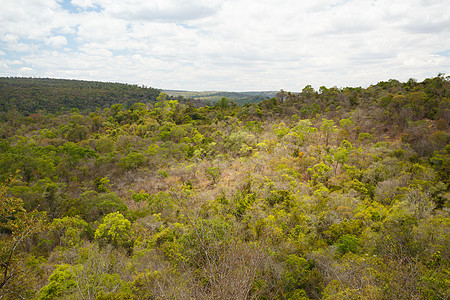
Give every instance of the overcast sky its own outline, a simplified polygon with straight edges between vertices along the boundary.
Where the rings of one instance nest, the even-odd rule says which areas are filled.
[[[450,74],[450,0],[309,0],[107,0],[0,0],[0,76],[49,77],[130,83],[166,89],[247,91],[256,90],[278,90],[299,91],[310,83],[316,90],[321,86],[365,86],[393,78],[402,81],[414,78],[420,81],[441,73]]]

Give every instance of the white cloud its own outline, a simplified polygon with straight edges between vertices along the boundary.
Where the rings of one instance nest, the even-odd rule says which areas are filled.
[[[22,65],[23,63],[22,61],[18,60],[8,60],[5,62],[9,65]]]
[[[98,57],[96,56],[103,57],[110,57],[113,55],[112,52],[107,49],[103,48],[101,45],[92,43],[90,44],[85,44],[80,47],[80,49],[83,53],[93,57]]]
[[[164,88],[236,90],[277,89],[300,90],[307,84],[331,86],[366,85],[391,78],[406,80],[411,77],[419,79],[450,69],[450,57],[435,54],[448,48],[450,41],[450,0],[431,1],[417,0],[408,1],[376,0],[320,0],[307,2],[294,0],[158,0],[148,1],[140,0],[124,2],[117,0],[72,0],[72,4],[83,10],[69,12],[56,0],[22,0],[12,1],[0,0],[0,46],[6,51],[1,55],[11,61],[19,58],[38,76],[51,76],[137,83]],[[10,74],[24,73],[23,66],[8,65]],[[100,6],[102,10],[88,10]],[[7,58],[12,51],[15,58]]]
[[[22,77],[35,76],[36,76],[36,72],[31,68],[27,67],[23,67],[19,69],[19,71],[18,75]]]
[[[218,9],[222,1],[204,0],[191,1],[189,0],[162,0],[144,1],[146,0],[134,1],[131,3],[115,0],[98,0],[97,3],[105,9],[105,11],[113,16],[130,21],[152,21],[179,22],[202,18],[213,15]]]
[[[32,50],[33,46],[32,44],[28,44],[20,42],[19,40],[19,36],[12,34],[6,33],[8,34],[0,35],[0,41],[4,42],[6,46],[5,45],[5,49],[19,53],[22,53],[27,52]]]
[[[54,36],[50,37],[45,40],[46,44],[52,47],[59,48],[64,46],[67,45],[67,40],[65,36]]]
[[[76,6],[80,7],[84,9],[95,7],[95,1],[93,0],[71,0],[71,3]]]

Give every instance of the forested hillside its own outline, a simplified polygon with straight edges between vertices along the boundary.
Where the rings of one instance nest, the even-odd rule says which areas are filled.
[[[39,78],[0,78],[0,112],[4,112],[15,110],[26,115],[36,113],[41,110],[52,113],[60,112],[74,108],[81,110],[89,110],[93,111],[97,108],[103,109],[114,104],[121,104],[129,106],[137,102],[148,103],[154,103],[160,92],[158,89],[142,87],[135,85],[74,80],[70,80]]]
[[[162,92],[153,103],[145,92],[157,92],[131,86],[124,102],[106,106],[90,104],[93,98],[85,98],[84,89],[75,85],[62,89],[46,111],[33,111],[34,105],[9,107],[5,100],[13,98],[1,82],[0,145],[0,299],[448,299],[450,282],[449,264],[450,254],[449,178],[450,166],[450,78],[440,75],[422,82],[389,80],[366,88],[320,88],[318,92],[308,85],[299,93],[279,92],[274,98],[240,107],[225,97],[213,106],[197,107],[170,99]],[[70,112],[58,112],[65,95],[80,95]],[[21,96],[42,90],[38,80],[36,86],[22,89]],[[30,115],[18,113],[18,109],[34,113]],[[48,101],[36,93],[34,99]]]
[[[262,92],[223,92],[215,91],[207,92],[209,91],[197,92],[188,91],[166,90],[162,91],[172,97],[178,97],[180,96],[187,99],[192,99],[204,102],[213,105],[218,102],[224,97],[231,101],[232,101],[241,106],[250,103],[255,103],[260,102],[264,100],[270,99],[275,96],[277,92],[270,91]]]

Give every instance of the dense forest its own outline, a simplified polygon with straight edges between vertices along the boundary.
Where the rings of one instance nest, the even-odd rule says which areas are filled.
[[[450,292],[450,218],[449,214],[450,154],[450,78],[440,74],[422,82],[389,80],[364,88],[321,87],[318,91],[307,85],[299,94],[281,91],[273,98],[240,106],[226,98],[211,106],[201,106],[160,93],[151,101],[157,90],[126,85],[112,91],[99,83],[89,83],[96,92],[92,93],[75,81],[50,93],[52,82],[35,79],[31,85],[14,88],[19,79],[1,79],[0,95],[0,299],[448,299]]]
[[[154,103],[161,90],[141,86],[125,84],[72,80],[68,80],[41,78],[17,78],[13,77],[9,78],[0,78],[0,112],[4,112],[15,110],[23,114],[27,115],[41,111],[45,111],[51,113],[61,113],[67,111],[71,108],[77,108],[82,111],[87,110],[93,111],[97,108],[103,109],[114,104],[122,104],[128,106],[136,102],[149,103]]]

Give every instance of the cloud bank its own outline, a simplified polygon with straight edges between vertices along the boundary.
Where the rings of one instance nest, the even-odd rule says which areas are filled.
[[[442,73],[450,73],[450,0],[416,0],[407,1],[389,0],[320,0],[312,1],[282,0],[151,0],[120,1],[116,0],[0,0],[0,76],[25,76],[66,78],[134,83],[169,89],[245,91],[243,90],[284,90],[298,91],[308,84],[318,86],[365,86],[392,78],[403,80],[414,78],[420,80]]]

